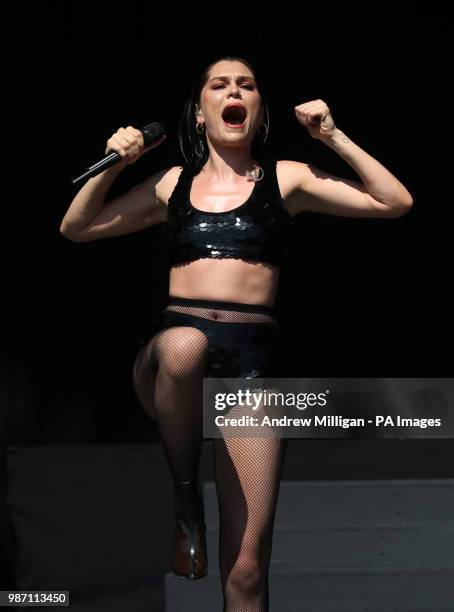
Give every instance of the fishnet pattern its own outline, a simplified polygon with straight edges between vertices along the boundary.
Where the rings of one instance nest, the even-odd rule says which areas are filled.
[[[176,326],[161,331],[154,335],[142,349],[137,358],[134,369],[134,384],[138,397],[149,416],[156,421],[171,472],[175,481],[188,481],[193,479],[197,474],[200,455],[203,429],[202,418],[202,406],[203,374],[207,352],[208,342],[204,333],[194,327]]]
[[[268,577],[275,509],[277,501],[285,443],[285,439],[275,438],[213,438],[213,445],[220,525],[219,560],[225,612],[268,612]],[[202,407],[203,378],[208,350],[208,339],[202,331],[190,325],[178,326],[174,325],[155,334],[140,351],[134,365],[133,379],[137,396],[149,416],[156,421],[174,482],[197,481],[203,432]],[[276,321],[270,314],[175,305],[170,305],[166,308],[199,317],[211,319],[214,311],[218,317],[216,322],[259,323]],[[195,496],[193,513],[194,521],[199,510]]]
[[[269,612],[269,592],[268,575],[271,556],[274,521],[287,439],[279,438],[237,437],[213,438],[214,463],[219,510],[220,535],[219,542],[219,556],[221,581],[224,598],[224,612]],[[260,419],[264,416],[263,407],[257,410],[255,415]],[[241,410],[236,416],[234,408],[228,415],[232,417],[241,416]]]
[[[259,322],[272,322],[276,320],[272,316],[264,313],[230,311],[216,308],[214,309],[200,307],[176,305],[173,304],[166,307],[166,310],[181,312],[209,319],[213,318],[214,313],[218,322],[244,322],[248,323]]]

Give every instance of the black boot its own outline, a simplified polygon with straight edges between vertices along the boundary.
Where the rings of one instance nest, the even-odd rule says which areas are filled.
[[[198,481],[175,482],[175,513],[176,521],[172,553],[172,571],[177,575],[193,579],[201,578],[207,575],[206,529],[203,501]]]

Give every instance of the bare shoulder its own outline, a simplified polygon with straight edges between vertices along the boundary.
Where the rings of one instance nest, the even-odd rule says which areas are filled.
[[[183,169],[183,166],[172,166],[161,171],[159,179],[156,183],[156,196],[158,201],[166,206],[168,205],[168,201],[174,190],[178,181],[178,179]]]
[[[292,194],[298,189],[302,182],[302,178],[306,173],[310,174],[309,166],[308,164],[291,160],[277,160],[276,167],[276,172],[281,194],[284,200],[288,200]]]

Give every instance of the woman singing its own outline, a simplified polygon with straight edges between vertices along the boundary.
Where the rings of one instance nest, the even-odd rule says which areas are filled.
[[[296,118],[313,136],[336,152],[354,169],[362,182],[343,179],[324,172],[304,162],[252,157],[252,148],[265,142],[269,128],[268,109],[254,68],[245,59],[227,56],[208,65],[186,106],[180,126],[180,145],[186,164],[161,170],[127,193],[105,203],[106,194],[119,172],[146,152],[141,131],[131,126],[119,129],[107,142],[106,152],[117,151],[122,158],[115,166],[90,179],[76,195],[62,221],[60,233],[72,241],[83,242],[135,232],[159,223],[167,223],[171,263],[168,304],[162,312],[156,330],[137,355],[133,369],[134,383],[138,398],[149,416],[156,421],[174,482],[176,522],[172,553],[172,568],[175,574],[195,579],[207,575],[204,510],[198,475],[202,438],[202,385],[204,377],[256,378],[282,375],[275,357],[281,329],[274,308],[280,270],[286,248],[286,231],[292,218],[303,210],[352,217],[397,217],[406,213],[413,204],[411,195],[398,179],[336,127],[328,105],[319,98],[294,107]],[[220,525],[219,560],[225,612],[263,612],[268,610],[268,577],[274,519],[285,445],[283,438],[213,438],[214,461]]]

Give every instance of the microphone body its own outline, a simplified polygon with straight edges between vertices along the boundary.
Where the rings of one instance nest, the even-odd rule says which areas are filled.
[[[116,152],[112,152],[102,159],[86,169],[84,173],[78,177],[71,179],[71,184],[77,184],[81,181],[87,178],[90,178],[100,173],[113,165],[123,158]],[[160,140],[165,133],[164,127],[160,124],[156,122],[153,122],[139,129],[143,135],[145,148]]]

